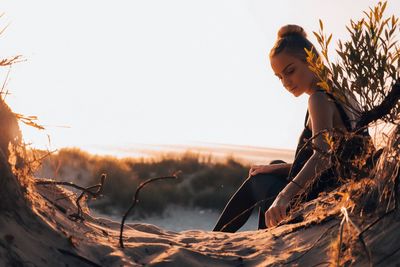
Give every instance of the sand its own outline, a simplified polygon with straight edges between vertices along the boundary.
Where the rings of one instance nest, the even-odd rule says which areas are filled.
[[[336,265],[335,251],[342,218],[339,205],[328,208],[329,212],[321,216],[312,215],[316,207],[327,204],[334,195],[326,195],[306,205],[298,214],[312,214],[297,223],[289,221],[280,226],[265,230],[247,231],[236,233],[227,233],[193,230],[178,232],[168,231],[151,224],[126,224],[124,234],[124,248],[119,247],[119,238],[120,222],[90,216],[90,210],[85,208],[84,221],[74,221],[68,216],[76,212],[77,208],[70,196],[72,192],[60,186],[50,185],[36,185],[31,193],[32,207],[17,214],[7,213],[0,214],[0,266],[29,266],[286,266],[323,266]],[[371,252],[373,266],[394,266],[400,263],[400,256],[395,254],[400,247],[398,243],[400,236],[398,212],[391,212],[367,231],[362,236]],[[355,242],[353,266],[368,266],[368,252],[362,248],[361,242]],[[376,216],[357,226],[362,229],[375,220]],[[354,223],[358,223],[354,217]],[[352,225],[346,225],[348,229]],[[347,255],[343,255],[343,261]]]

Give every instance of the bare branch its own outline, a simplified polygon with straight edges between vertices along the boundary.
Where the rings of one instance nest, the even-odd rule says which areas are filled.
[[[140,184],[139,185],[136,190],[134,197],[134,199],[131,205],[124,215],[122,219],[120,230],[120,234],[119,243],[121,248],[124,248],[123,239],[123,232],[125,220],[126,220],[130,212],[135,206],[136,204],[139,200],[138,199],[139,193],[142,188],[148,184],[158,180],[175,179],[177,179],[177,173],[176,173],[171,176],[167,176],[152,178],[145,181]]]
[[[69,215],[71,216],[69,217],[75,220],[84,220],[83,215],[82,209],[80,204],[80,200],[82,199],[85,194],[91,197],[96,198],[102,194],[106,177],[106,174],[102,174],[100,178],[100,183],[96,185],[85,188],[77,185],[71,182],[59,181],[36,181],[35,183],[38,185],[58,185],[69,186],[82,191],[82,192],[76,201],[76,206],[77,204],[78,209],[77,213]],[[91,191],[95,189],[97,189],[97,191]]]
[[[366,126],[372,122],[377,120],[388,114],[391,110],[398,102],[400,98],[400,80],[398,80],[392,88],[391,90],[381,104],[363,114],[362,115],[357,124],[357,128],[361,128]]]

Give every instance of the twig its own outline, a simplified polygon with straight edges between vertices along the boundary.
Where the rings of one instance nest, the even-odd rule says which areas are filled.
[[[77,198],[76,203],[78,208],[78,212],[69,216],[77,220],[84,220],[83,215],[82,209],[79,203],[80,203],[81,198],[82,199],[86,192],[92,192],[89,190],[97,188],[99,189],[91,195],[93,196],[91,197],[95,198],[99,196],[102,192],[105,178],[106,178],[106,174],[102,174],[101,179],[101,184],[96,185],[94,186],[88,187],[86,191],[82,192],[80,196]]]
[[[343,239],[343,236],[344,222],[347,221],[347,211],[343,206],[341,210],[343,214],[344,215],[342,220],[340,224],[339,240],[338,247],[338,253],[336,263],[337,263],[336,266],[339,267],[340,267],[340,261],[341,251],[341,247]],[[342,210],[343,208],[345,211],[345,212]]]
[[[4,91],[9,80],[9,76],[11,69],[11,65],[10,65],[5,79],[1,88],[0,94],[0,98],[2,93],[3,94]],[[2,100],[5,101],[5,99],[8,94],[8,90],[6,90],[4,94],[4,96]]]
[[[40,162],[47,157],[56,152],[58,151],[56,150],[52,150],[54,151],[47,151],[47,153],[39,158],[36,159],[36,158],[31,161],[28,162],[28,164],[31,164],[35,162]]]
[[[21,55],[17,55],[17,56],[12,57],[14,58],[4,59],[0,60],[0,66],[3,67],[3,66],[7,66],[24,61],[26,60],[21,59]],[[4,29],[0,31],[0,36],[1,34],[1,33],[6,29]]]
[[[40,130],[44,130],[45,128],[34,121],[38,120],[39,119],[35,116],[27,116],[17,113],[13,113],[17,119],[18,120],[25,124],[29,126],[31,126],[35,128]]]
[[[59,181],[36,181],[37,186],[38,185],[46,185],[50,184],[55,185],[60,185],[69,186],[75,188],[79,190],[82,190],[82,192],[78,198],[77,197],[76,204],[78,209],[77,213],[69,215],[71,216],[69,217],[75,220],[81,219],[79,220],[84,220],[83,215],[82,209],[80,205],[80,201],[83,197],[85,194],[91,197],[95,198],[99,196],[102,192],[104,187],[104,183],[106,178],[106,174],[102,174],[100,178],[100,184],[99,184],[85,188],[77,185],[71,182]],[[94,189],[97,189],[97,191],[90,191]]]
[[[372,255],[371,250],[370,250],[362,236],[360,235],[361,231],[349,217],[348,220],[358,232],[358,238],[362,245],[364,250],[365,250],[366,254],[368,258],[369,266],[373,267]]]
[[[356,128],[360,128],[367,125],[372,122],[381,118],[390,112],[390,111],[400,98],[400,80],[398,80],[393,86],[391,90],[382,102],[382,103],[371,110],[367,112],[363,113],[358,122]]]
[[[366,243],[361,235],[360,236],[361,231],[359,227],[352,221],[348,214],[346,209],[345,208],[341,208],[343,209],[343,213],[346,218],[346,222],[351,224],[356,230],[358,233],[358,238],[361,243],[362,244],[365,251],[367,255],[369,263],[369,266],[373,266],[372,258],[372,254]]]
[[[343,239],[343,234],[344,224],[345,222],[352,225],[356,230],[358,233],[358,238],[361,243],[362,243],[363,247],[366,252],[368,258],[369,264],[369,266],[373,266],[372,259],[372,254],[370,250],[362,237],[362,233],[363,233],[355,223],[351,220],[345,207],[341,207],[341,211],[343,215],[343,218],[340,225],[340,231],[338,249],[337,266],[341,266],[340,265],[341,247]]]
[[[0,35],[4,33],[5,30],[9,27],[10,23],[8,24],[4,27],[4,28],[0,30]],[[1,17],[5,14],[3,12],[0,17]]]
[[[138,198],[140,190],[146,185],[150,183],[158,180],[171,179],[177,179],[177,173],[176,173],[171,176],[167,176],[152,178],[145,181],[140,184],[139,185],[136,190],[134,197],[134,199],[131,205],[124,215],[122,219],[120,230],[120,236],[119,241],[121,249],[122,248],[124,248],[123,239],[123,230],[125,221],[127,217],[130,212],[135,206],[138,201]]]

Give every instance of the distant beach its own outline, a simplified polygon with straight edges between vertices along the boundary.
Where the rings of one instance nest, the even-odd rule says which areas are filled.
[[[134,157],[152,158],[164,155],[177,154],[181,154],[187,152],[201,155],[202,156],[210,156],[214,159],[226,159],[227,157],[231,157],[245,164],[265,164],[275,159],[279,159],[290,162],[294,159],[295,150],[260,147],[239,145],[204,143],[197,143],[192,145],[190,144],[132,144],[125,146],[109,146],[91,145],[82,147],[82,149],[94,154],[103,155],[112,155],[119,158]]]
[[[179,206],[169,206],[163,213],[162,215],[154,215],[138,219],[128,219],[127,223],[146,223],[156,225],[166,230],[177,232],[195,229],[207,231],[211,231],[218,219],[220,212],[210,209],[190,208]],[[252,215],[246,223],[239,231],[246,231],[257,230],[258,224],[258,210],[254,210]],[[92,216],[97,217],[110,219],[117,222],[121,221],[122,214],[117,214],[111,215],[102,213],[92,209],[91,212]]]

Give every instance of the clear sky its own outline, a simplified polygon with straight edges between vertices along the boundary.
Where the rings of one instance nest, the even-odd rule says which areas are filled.
[[[7,101],[15,112],[39,116],[39,123],[46,125],[46,132],[23,127],[24,139],[41,148],[110,146],[127,147],[136,144],[174,144],[215,143],[294,149],[303,123],[307,102],[306,96],[296,98],[286,92],[273,74],[268,61],[268,53],[274,42],[279,26],[291,23],[302,25],[316,44],[311,32],[319,29],[318,18],[324,21],[327,32],[334,34],[334,40],[347,37],[345,27],[350,18],[359,19],[363,12],[378,1],[357,1],[281,0],[277,1],[257,0],[51,0],[24,1],[20,0],[0,0],[0,11],[5,14],[0,20],[1,27],[10,25],[0,38],[0,57],[22,55],[26,61],[13,66],[8,84],[9,95]],[[399,16],[400,1],[389,1],[386,14]],[[51,145],[47,142],[50,135]]]

